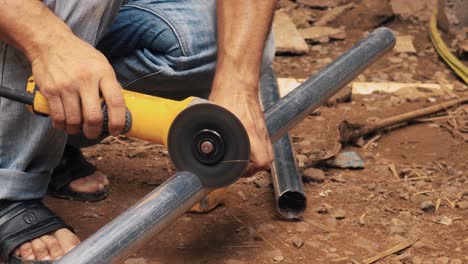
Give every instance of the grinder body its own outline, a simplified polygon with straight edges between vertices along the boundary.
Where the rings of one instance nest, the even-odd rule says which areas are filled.
[[[249,162],[250,144],[247,134],[241,122],[230,112],[224,108],[201,98],[189,97],[181,101],[177,101],[143,94],[122,89],[122,94],[125,100],[127,109],[125,127],[122,133],[127,136],[166,146],[174,166],[179,170],[188,171],[198,175],[204,175],[203,182],[207,187],[218,188],[229,185],[239,178],[246,169]],[[49,115],[49,107],[47,101],[37,88],[32,77],[28,81],[26,89],[27,93],[17,91],[4,87],[0,87],[0,95],[27,104],[30,111],[43,115]],[[109,117],[107,107],[102,101],[104,118],[103,131],[107,130]],[[21,96],[26,97],[23,101],[17,99]]]

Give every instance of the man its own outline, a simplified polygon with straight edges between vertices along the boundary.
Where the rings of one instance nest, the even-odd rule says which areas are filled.
[[[123,2],[116,0],[1,0],[0,30],[1,85],[23,90],[28,77],[33,75],[38,87],[48,101],[50,108],[50,119],[29,113],[22,104],[0,98],[0,251],[5,262],[11,255],[29,260],[44,260],[57,259],[79,243],[77,236],[58,218],[40,202],[48,187],[49,177],[54,170],[53,183],[63,181],[61,174],[67,174],[67,164],[81,164],[71,171],[80,171],[80,165],[87,167],[76,147],[67,146],[70,162],[62,157],[68,134],[83,133],[86,138],[95,139],[101,134],[102,122],[100,95],[109,107],[109,132],[116,137],[124,126],[125,103],[120,91],[121,87],[147,93],[175,98],[181,98],[191,95],[204,97],[230,110],[241,120],[248,132],[251,143],[251,161],[258,167],[263,167],[271,162],[273,155],[258,97],[258,83],[262,64],[271,64],[272,53],[263,53],[270,27],[276,1],[226,0],[169,1],[157,0],[136,0]],[[107,189],[108,179],[97,171],[89,170],[65,185],[69,192],[59,194],[63,184],[53,188],[59,195],[99,193]],[[103,54],[93,47],[98,44]]]

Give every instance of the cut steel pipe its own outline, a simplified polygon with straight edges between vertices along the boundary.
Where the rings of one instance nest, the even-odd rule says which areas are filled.
[[[195,175],[189,172],[179,172],[149,194],[135,205],[130,208],[54,263],[81,264],[117,263],[136,250],[138,246],[146,244],[149,240],[177,219],[209,193],[212,189],[202,185],[203,175]],[[306,116],[329,98],[392,47],[396,40],[390,29],[382,28],[376,30],[315,76],[308,80],[268,109],[265,114],[268,129],[273,143]]]
[[[271,173],[274,190],[276,209],[280,216],[288,220],[297,219],[303,216],[307,205],[307,199],[304,193],[302,178],[297,166],[296,160],[294,154],[291,140],[288,133],[277,140],[273,145],[275,159],[272,165]],[[280,95],[276,77],[274,71],[271,67],[262,75],[261,82],[261,95],[264,109],[272,106],[280,99]]]
[[[125,258],[147,242],[166,227],[173,223],[182,215],[207,195],[208,195],[211,189],[204,187],[199,177],[189,172],[182,171],[176,174],[160,186],[147,195],[112,221],[103,227],[90,237],[78,245],[72,250],[54,263],[71,264],[91,264],[114,263],[121,263]]]

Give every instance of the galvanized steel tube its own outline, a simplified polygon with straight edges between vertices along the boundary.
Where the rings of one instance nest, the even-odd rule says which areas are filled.
[[[394,35],[390,29],[386,28],[378,28],[357,44],[314,76],[307,80],[271,107],[266,109],[265,116],[271,140],[274,142],[287,132],[314,110],[320,106],[353,79],[394,46],[396,40]]]
[[[307,206],[307,199],[304,193],[302,178],[300,173],[297,167],[291,141],[289,134],[285,134],[276,141],[273,145],[275,159],[272,165],[272,180],[274,189],[276,209],[280,216],[288,220],[295,219],[302,217]],[[272,106],[280,100],[280,96],[276,76],[271,66],[262,76],[260,81],[262,102],[264,108],[268,108]]]
[[[204,187],[198,176],[188,172],[179,172],[173,176],[163,184],[144,197],[137,203],[95,233],[87,239],[82,242],[67,254],[53,263],[68,264],[88,264],[119,263],[153,237],[175,221],[192,207],[206,196],[211,190]]]

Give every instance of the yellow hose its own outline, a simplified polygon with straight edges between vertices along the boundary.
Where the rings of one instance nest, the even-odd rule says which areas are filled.
[[[449,50],[438,32],[437,27],[437,15],[438,11],[436,7],[432,15],[430,20],[428,32],[432,42],[435,48],[438,53],[443,59],[455,72],[464,82],[468,84],[468,68],[453,55]]]

